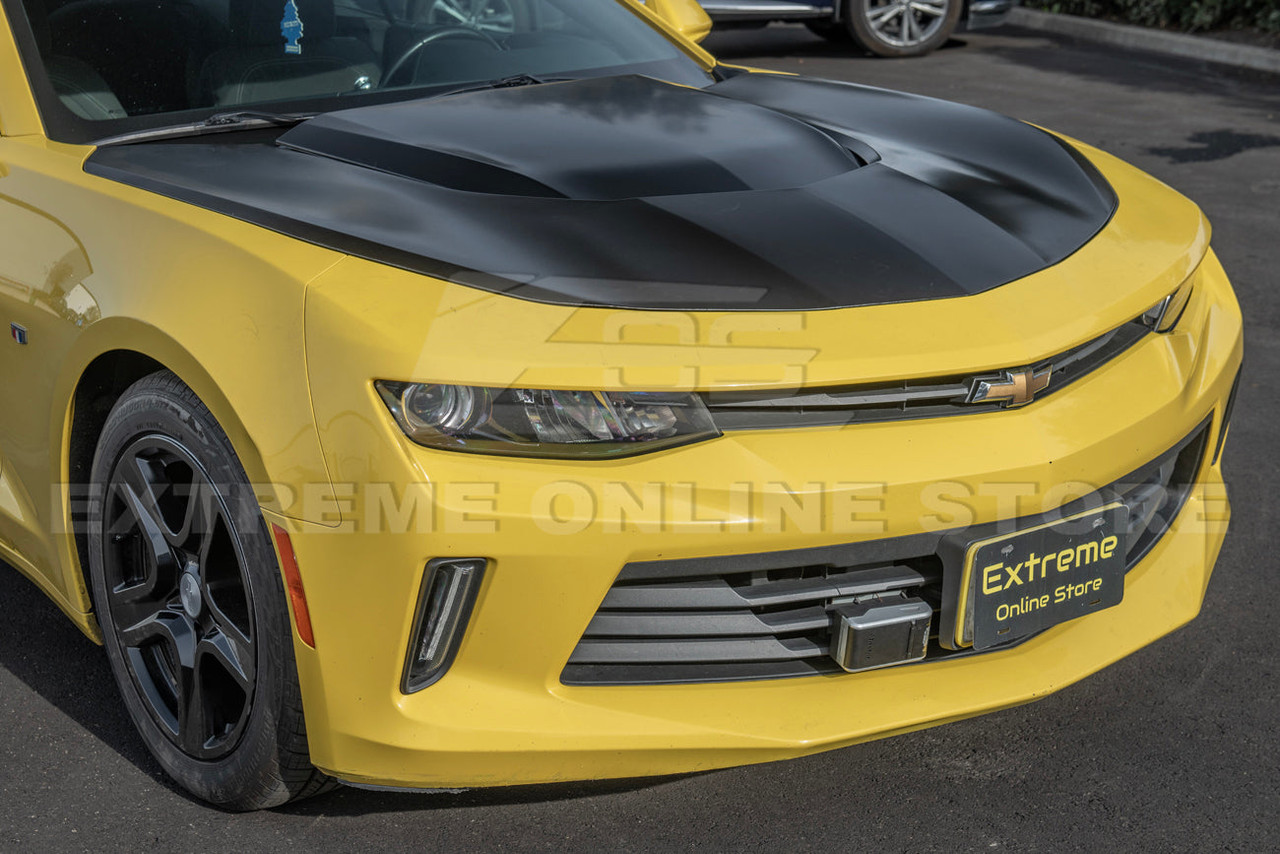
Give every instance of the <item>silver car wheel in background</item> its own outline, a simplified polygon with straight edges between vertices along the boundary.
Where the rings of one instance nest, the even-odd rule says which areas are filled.
[[[944,45],[959,24],[962,11],[962,0],[846,0],[846,7],[842,22],[849,36],[859,45],[871,54],[884,57],[904,57],[924,55]]]
[[[887,44],[901,48],[910,48],[919,46],[930,40],[946,20],[951,0],[868,0],[863,12],[868,28]]]

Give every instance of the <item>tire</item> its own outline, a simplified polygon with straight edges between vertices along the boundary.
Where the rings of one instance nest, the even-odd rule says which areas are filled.
[[[956,29],[962,9],[961,0],[848,0],[845,15],[845,24],[854,41],[870,53],[883,57],[904,57],[919,56],[935,50],[947,41]]]
[[[164,370],[137,381],[116,403],[107,420],[93,461],[89,545],[90,583],[111,669],[130,717],[153,757],[180,786],[199,798],[224,809],[240,811],[272,807],[325,790],[332,783],[310,764],[287,602],[274,549],[254,493],[225,433],[197,396],[173,374]]]

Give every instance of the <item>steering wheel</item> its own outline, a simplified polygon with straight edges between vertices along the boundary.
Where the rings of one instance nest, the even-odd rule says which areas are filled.
[[[382,79],[382,86],[388,86],[409,59],[414,56],[426,46],[440,39],[461,37],[475,39],[485,42],[494,49],[500,51],[505,49],[498,41],[488,34],[480,30],[462,26],[453,25],[441,27],[419,40],[402,53],[391,65],[389,69]]]

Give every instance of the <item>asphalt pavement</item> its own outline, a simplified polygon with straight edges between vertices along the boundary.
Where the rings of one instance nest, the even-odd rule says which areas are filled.
[[[789,762],[674,778],[424,795],[348,790],[273,812],[232,816],[197,804],[168,784],[127,723],[101,650],[82,637],[27,581],[0,564],[0,851],[227,850],[552,850],[1099,851],[1280,851],[1280,690],[1276,635],[1280,568],[1270,536],[1277,528],[1280,340],[1280,80],[1150,55],[1127,54],[1011,29],[968,35],[923,60],[885,61],[850,57],[797,27],[714,34],[707,45],[730,61],[907,90],[986,107],[1065,132],[1127,159],[1198,201],[1213,221],[1215,246],[1235,284],[1246,316],[1246,373],[1225,458],[1236,514],[1201,616],[1189,626],[1074,686],[1033,704],[946,726]]]

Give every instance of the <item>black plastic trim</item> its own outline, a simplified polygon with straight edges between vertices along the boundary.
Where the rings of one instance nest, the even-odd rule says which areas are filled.
[[[918,534],[852,543],[761,553],[716,556],[627,563],[618,576],[618,582],[626,582],[768,571],[804,566],[826,565],[840,567],[894,563],[901,555],[928,554],[935,550],[944,532]]]
[[[1221,417],[1216,444],[1212,460],[1212,465],[1218,465],[1225,443],[1243,373],[1243,364],[1238,370]]]

